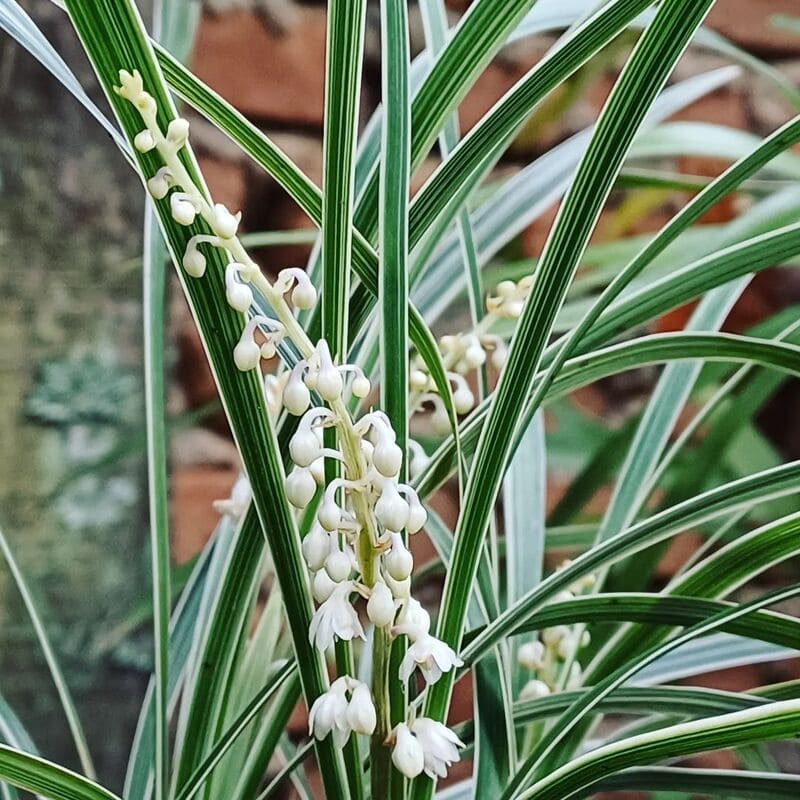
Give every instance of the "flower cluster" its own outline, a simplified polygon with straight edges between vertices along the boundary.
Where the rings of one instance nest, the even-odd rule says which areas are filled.
[[[174,118],[163,132],[158,124],[156,102],[144,89],[140,73],[121,71],[117,93],[137,108],[146,127],[134,138],[134,148],[143,153],[155,151],[163,162],[145,184],[155,201],[166,201],[173,220],[184,227],[202,219],[208,231],[189,237],[182,259],[183,270],[193,278],[202,279],[207,269],[207,247],[224,251],[226,263],[221,288],[229,305],[247,318],[231,356],[239,371],[258,370],[261,360],[274,357],[285,339],[301,357],[278,376],[265,376],[264,387],[268,410],[273,416],[284,410],[300,419],[288,450],[294,466],[285,479],[286,498],[299,510],[318,503],[315,523],[302,541],[302,553],[310,571],[312,594],[318,605],[309,628],[309,641],[324,653],[338,640],[365,638],[355,601],[366,599],[366,619],[388,637],[406,636],[409,645],[396,677],[405,684],[417,668],[428,684],[463,663],[451,648],[430,634],[430,617],[410,593],[413,559],[405,543],[405,533],[414,534],[426,524],[427,513],[413,488],[399,480],[404,455],[388,417],[380,411],[370,411],[355,421],[348,412],[346,394],[362,399],[370,393],[370,382],[357,365],[336,365],[325,339],[312,343],[295,318],[293,309],[312,309],[318,296],[305,271],[285,268],[271,284],[236,237],[242,214],[233,214],[221,204],[211,204],[190,176],[178,154],[188,141],[189,122]],[[318,740],[331,735],[339,745],[354,732],[373,736],[381,721],[368,686],[343,674],[311,705],[309,729]],[[442,724],[421,717],[396,726],[385,742],[394,744],[392,759],[403,775],[414,776],[425,770],[429,775],[444,776],[449,765],[458,760],[459,739]],[[220,511],[239,519],[250,498],[250,484],[242,477],[229,499],[215,504]],[[463,409],[474,402],[461,372],[452,372]],[[255,289],[267,299],[276,317],[252,313]],[[410,472],[425,461],[424,451],[412,442]],[[340,463],[336,475],[326,483],[325,458]],[[483,350],[473,344],[470,358]],[[325,446],[328,438],[337,446]]]
[[[486,314],[473,332],[444,335],[437,341],[453,392],[453,402],[456,413],[462,415],[467,414],[475,407],[475,398],[466,377],[488,363],[498,371],[502,369],[507,359],[508,348],[503,338],[490,332],[494,323],[500,320],[515,320],[520,316],[532,283],[532,276],[526,276],[516,283],[508,280],[500,282],[495,288],[495,294],[486,298]],[[418,355],[411,360],[410,387],[415,393],[415,411],[421,411],[429,405],[434,409],[429,420],[437,433],[446,434],[450,429],[448,415],[434,382],[421,359]]]
[[[525,684],[520,693],[520,700],[533,700],[549,695],[561,685],[568,689],[575,689],[581,685],[582,673],[580,665],[575,658],[579,648],[589,645],[589,633],[581,629],[574,629],[564,625],[558,625],[541,631],[537,637],[523,644],[518,648],[517,655],[518,662],[536,675]],[[559,592],[554,599],[555,603],[573,599],[577,593],[594,586],[594,575],[587,575],[567,590]],[[571,563],[567,560],[558,566],[557,572],[563,569]]]

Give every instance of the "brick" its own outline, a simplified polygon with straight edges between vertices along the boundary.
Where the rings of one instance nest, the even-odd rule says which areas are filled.
[[[707,19],[706,24],[744,48],[761,55],[780,55],[800,54],[800,37],[789,31],[777,27],[772,24],[771,17],[775,15],[798,16],[798,7],[797,0],[722,0],[713,7]]]
[[[289,124],[321,126],[324,112],[324,90],[326,17],[323,9],[299,7],[280,32],[267,25],[262,18],[252,11],[235,11],[217,15],[203,15],[199,27],[191,66],[196,74],[246,115],[257,118],[277,120]]]
[[[176,564],[184,563],[202,550],[219,520],[219,516],[212,506],[213,500],[227,498],[238,473],[234,468],[215,468],[191,467],[177,470],[172,477],[171,490],[172,553]]]
[[[243,164],[213,157],[206,155],[199,155],[199,164],[214,201],[222,203],[234,213],[243,209],[247,200],[247,185]]]

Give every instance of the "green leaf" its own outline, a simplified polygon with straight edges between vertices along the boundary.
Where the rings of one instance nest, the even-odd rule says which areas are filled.
[[[590,789],[608,791],[656,791],[685,792],[693,795],[708,795],[745,800],[772,800],[776,798],[796,798],[800,789],[800,777],[792,775],[725,770],[706,770],[669,767],[631,768],[598,782]]]
[[[189,658],[202,600],[215,550],[220,537],[216,533],[197,560],[187,583],[174,611],[171,619],[168,688],[170,704],[175,704],[180,688],[180,681]],[[128,800],[144,800],[149,795],[154,769],[155,737],[155,681],[151,678],[142,706],[128,761],[128,766],[123,793]]]
[[[381,384],[381,404],[395,432],[403,457],[398,479],[405,484],[408,477],[409,388],[408,365],[409,320],[408,239],[408,205],[411,151],[411,120],[409,74],[410,48],[406,0],[381,0],[381,65],[382,95],[386,116],[382,130],[379,178],[379,275]],[[373,693],[383,698],[380,706],[389,712],[378,723],[372,742],[371,757],[372,796],[404,797],[404,778],[390,764],[390,752],[383,742],[391,729],[407,716],[407,700],[404,686],[394,678],[397,672],[391,668],[405,653],[402,641],[393,642],[384,630],[375,629],[373,636],[373,662],[386,667],[373,672]],[[348,308],[348,296],[342,299],[343,307]]]
[[[20,788],[35,793],[51,800],[121,800],[117,796],[94,782],[39,757],[25,753],[5,745],[0,745],[0,779]]]
[[[333,358],[341,364],[346,356],[348,337],[347,314],[350,282],[349,275],[352,247],[351,221],[354,201],[353,183],[356,134],[364,34],[366,0],[330,0],[328,10],[326,61],[322,221],[322,245],[323,275],[321,301],[322,334],[329,344]]]
[[[169,653],[169,628],[171,597],[170,580],[170,554],[166,411],[165,407],[164,338],[165,329],[164,310],[166,283],[166,252],[152,210],[148,204],[145,216],[143,274],[143,325],[147,454],[152,582],[155,667],[155,735],[154,739],[155,797],[159,800],[166,798],[169,782],[169,739],[168,698]]]
[[[241,734],[257,716],[266,704],[288,680],[296,678],[296,665],[288,662],[274,671],[273,675],[210,749],[206,757],[187,780],[176,795],[176,800],[188,800],[193,797]]]
[[[769,706],[683,723],[600,747],[560,768],[541,780],[520,796],[520,800],[569,800],[607,776],[627,768],[654,761],[680,757],[694,753],[762,741],[796,737],[800,721],[800,700],[772,703]]]
[[[630,661],[594,685],[575,703],[565,710],[549,731],[547,739],[541,739],[529,755],[512,782],[506,788],[505,797],[510,797],[526,784],[530,775],[535,780],[541,776],[543,766],[547,773],[552,773],[553,767],[568,761],[570,749],[562,746],[573,730],[581,728],[588,714],[602,699],[624,683],[648,664],[685,643],[718,629],[728,621],[744,617],[768,605],[773,604],[800,594],[800,583],[787,588],[776,590],[748,603],[723,610],[708,619],[694,625],[665,643],[651,647],[637,658]]]
[[[240,655],[239,642],[250,624],[252,613],[252,600],[261,582],[261,568],[266,547],[255,508],[251,506],[237,529],[230,547],[220,567],[220,582],[205,612],[203,632],[196,657],[196,670],[187,683],[179,745],[176,749],[176,778],[179,791],[197,770],[215,739],[220,735],[230,697],[235,666]]]
[[[793,462],[722,485],[655,514],[637,523],[575,558],[570,565],[548,577],[490,624],[462,653],[464,660],[473,660],[485,652],[504,636],[523,625],[531,615],[559,591],[567,588],[580,578],[591,573],[600,566],[606,566],[691,526],[722,517],[738,509],[772,498],[795,492],[800,484],[800,462]]]
[[[204,280],[188,280],[181,269],[179,275],[201,333],[233,433],[252,485],[254,499],[263,530],[268,538],[280,587],[288,606],[293,609],[289,621],[306,701],[310,704],[328,685],[322,659],[307,639],[312,610],[306,569],[301,556],[299,535],[284,493],[284,472],[275,434],[265,408],[264,388],[254,372],[242,373],[236,367],[230,354],[241,333],[242,316],[229,307],[217,281],[225,264],[221,254],[215,251],[208,255],[208,274]],[[100,2],[68,0],[67,8],[109,100],[130,141],[142,126],[137,111],[113,92],[120,68],[138,68],[159,109],[158,120],[163,129],[175,113],[163,78],[137,12],[130,0],[104,0]],[[328,794],[333,798],[345,795],[341,758],[329,741],[317,742],[318,759]],[[157,203],[160,222],[175,263],[179,263],[191,233],[208,230],[200,222],[188,229],[174,224],[165,202]],[[140,169],[145,176],[153,175],[159,160],[151,153],[136,155]],[[183,164],[198,186],[203,186],[189,148],[182,149]]]
[[[96,774],[82,725],[70,691],[51,644],[45,627],[38,613],[34,599],[4,534],[0,528],[0,550],[22,599],[46,662],[60,701],[83,771],[89,778],[94,779]]]

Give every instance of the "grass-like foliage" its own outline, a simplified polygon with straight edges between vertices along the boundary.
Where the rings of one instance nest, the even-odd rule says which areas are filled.
[[[665,122],[677,111],[748,70],[791,109],[800,108],[800,95],[779,73],[702,27],[714,0],[475,0],[452,31],[441,0],[419,0],[427,49],[411,63],[406,0],[381,0],[382,104],[367,125],[358,124],[366,0],[331,0],[328,11],[323,186],[317,187],[271,140],[182,66],[194,19],[193,3],[157,2],[153,40],[132,0],[65,0],[64,4],[114,114],[99,110],[17,2],[0,0],[0,23],[107,127],[150,198],[144,226],[145,358],[155,665],[123,788],[125,800],[260,800],[288,790],[312,798],[308,774],[313,760],[330,800],[454,798],[564,800],[603,791],[639,790],[653,797],[798,798],[800,776],[782,773],[766,743],[799,735],[800,681],[735,693],[680,685],[684,677],[789,655],[800,646],[800,621],[774,607],[800,593],[795,564],[785,584],[765,594],[752,590],[762,572],[800,553],[800,463],[784,463],[766,446],[750,460],[746,442],[760,441],[752,419],[786,376],[800,374],[797,314],[790,308],[740,336],[719,330],[756,271],[797,261],[800,248],[799,117],[762,140],[716,125]],[[170,260],[193,311],[244,468],[215,534],[172,608],[164,398],[164,294]],[[206,118],[285,189],[321,231],[309,265],[267,276],[248,253],[238,214],[213,201],[196,163],[181,102]],[[42,645],[82,762],[82,776],[45,760],[11,709],[0,705],[2,797],[116,798],[96,781],[88,742],[28,587],[3,537],[0,545]],[[501,183],[486,178],[530,116],[613,43],[626,46],[624,65],[594,126],[559,144]],[[548,52],[462,138],[457,106],[504,44],[540,33],[559,35]],[[663,365],[643,407],[614,429],[580,416],[565,396],[603,378],[650,365]],[[657,233],[591,243],[600,216],[629,214],[675,188],[690,198]],[[704,538],[702,546],[664,588],[654,590],[656,566],[672,538],[689,528]],[[538,260],[508,260],[506,245],[555,202],[561,204]],[[665,160],[685,154],[716,154],[731,165],[714,180],[664,170]],[[671,75],[687,48],[709,48],[733,65],[675,82]],[[692,770],[681,758],[733,747],[741,770]],[[452,531],[427,504],[446,482],[458,492],[458,520]],[[689,301],[698,301],[683,332],[654,335],[651,322]],[[741,199],[734,221],[697,228],[704,213],[733,193]],[[556,507],[546,514],[547,478],[568,463],[572,478]],[[456,682],[473,686],[473,711],[465,721],[448,716]],[[298,702],[309,708],[309,742],[290,741],[285,727]],[[442,162],[412,199],[410,178],[435,147]],[[415,566],[408,540],[429,536],[439,557]],[[265,609],[254,611],[265,568],[276,577]],[[599,514],[586,509],[599,487],[614,486]],[[431,585],[441,601],[424,609],[413,595]],[[443,788],[436,784],[458,760],[471,765]]]

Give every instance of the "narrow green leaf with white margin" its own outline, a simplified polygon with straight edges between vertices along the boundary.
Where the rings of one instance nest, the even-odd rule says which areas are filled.
[[[445,48],[439,56],[414,97],[412,107],[412,128],[411,161],[412,170],[417,168],[433,145],[442,126],[456,108],[486,66],[536,0],[475,0],[464,15]],[[370,238],[374,233],[377,219],[376,202],[378,195],[378,171],[374,166],[359,197],[356,213],[356,225]]]
[[[176,800],[190,800],[196,793],[238,738],[287,680],[294,677],[296,670],[295,663],[288,663],[276,668],[269,680],[248,704],[224,733],[213,745],[204,760],[176,794]]]
[[[347,314],[349,297],[352,244],[351,224],[354,200],[354,166],[363,46],[366,0],[331,0],[328,4],[326,61],[322,214],[322,249],[323,275],[321,299],[322,335],[328,342],[334,362],[345,363],[347,348]]]
[[[25,753],[5,745],[0,745],[0,781],[5,781],[14,786],[34,793],[49,800],[121,800],[118,796],[90,780],[42,758]]]
[[[168,702],[170,591],[170,554],[165,393],[164,336],[165,328],[164,309],[166,297],[166,254],[152,209],[148,200],[145,216],[143,274],[144,366],[150,542],[152,579],[155,689],[155,735],[154,740],[155,800],[166,800],[169,783],[169,735]]]
[[[456,533],[452,566],[445,583],[437,635],[456,649],[460,645],[469,587],[473,579],[484,534],[512,450],[514,437],[554,320],[604,203],[638,127],[694,32],[709,10],[713,0],[694,0],[690,3],[666,0],[630,57],[598,121],[597,128],[549,236],[492,402],[478,445]],[[444,719],[452,686],[452,677],[445,676],[429,690],[425,712],[439,721]],[[415,798],[430,797],[433,782],[417,780]]]
[[[96,778],[96,773],[83,729],[70,691],[52,647],[45,627],[40,617],[28,585],[18,565],[2,529],[0,529],[0,550],[22,599],[27,613],[32,624],[61,703],[83,771],[91,779]]]
[[[395,432],[402,459],[398,480],[404,484],[408,478],[409,393],[408,318],[409,296],[408,264],[408,208],[411,150],[411,119],[409,79],[410,47],[406,0],[381,0],[381,60],[382,98],[386,114],[382,131],[379,179],[379,314],[381,367],[380,383],[381,404]],[[373,693],[379,714],[378,723],[371,741],[371,773],[372,797],[384,796],[401,800],[405,794],[405,781],[399,772],[391,768],[389,749],[384,742],[394,725],[407,719],[406,687],[397,678],[397,668],[405,653],[403,640],[392,641],[385,628],[375,628],[373,635]],[[345,306],[349,306],[349,296],[343,299]]]
[[[720,486],[648,517],[575,558],[570,565],[549,576],[488,625],[464,650],[462,656],[466,662],[479,659],[500,639],[523,626],[530,617],[560,590],[567,588],[577,580],[593,572],[598,568],[618,561],[652,544],[666,539],[680,531],[727,515],[741,508],[797,492],[800,487],[800,462],[791,462]]]
[[[603,746],[575,759],[541,780],[520,796],[519,800],[571,800],[603,778],[628,768],[661,760],[677,758],[696,753],[765,741],[797,738],[800,727],[800,699],[774,703],[767,706],[679,724]]]
[[[563,746],[572,732],[583,728],[588,716],[601,700],[630,679],[645,666],[684,644],[717,630],[729,621],[742,618],[765,607],[800,595],[800,583],[774,591],[745,604],[734,605],[691,627],[664,643],[653,646],[594,685],[575,702],[565,710],[548,731],[548,736],[539,741],[506,789],[503,800],[508,800],[526,785],[531,775],[535,781],[544,772],[552,772],[554,762],[556,767],[569,762],[570,747]]]
[[[251,482],[256,508],[271,549],[281,590],[291,611],[289,623],[306,700],[309,704],[327,688],[327,677],[320,654],[312,647],[307,636],[312,610],[306,567],[301,557],[299,535],[284,492],[284,471],[275,435],[266,410],[262,382],[254,372],[242,373],[234,364],[231,352],[241,333],[244,318],[227,304],[221,284],[226,259],[215,249],[207,253],[208,273],[204,279],[188,279],[182,269],[178,273],[197,320],[230,424]],[[123,68],[140,70],[147,90],[154,96],[162,131],[176,114],[137,10],[130,0],[68,0],[67,8],[109,100],[129,139],[140,132],[142,124],[139,113],[112,90]],[[316,743],[322,777],[330,798],[346,797],[341,758],[329,741]],[[179,263],[191,233],[209,232],[207,225],[196,222],[190,230],[175,224],[165,202],[156,203],[159,219],[175,263]],[[201,193],[205,190],[189,148],[180,149],[181,167]],[[154,153],[135,154],[143,175],[151,176],[162,162]]]
[[[745,800],[774,800],[779,797],[794,800],[800,795],[800,776],[767,772],[709,769],[692,769],[673,767],[644,767],[628,769],[604,779],[590,788],[594,791],[614,792],[619,791],[649,791],[684,792],[693,797],[697,795],[713,795],[726,798]]]
[[[457,231],[466,281],[472,325],[477,325],[483,316],[483,299],[477,253],[468,210],[464,208],[460,210],[457,216]],[[422,0],[420,7],[428,52],[436,59],[446,44],[447,21],[446,10],[443,0]],[[458,116],[456,112],[452,117],[445,122],[439,137],[439,146],[442,159],[446,160],[451,152],[457,145],[460,136]],[[482,370],[478,377],[483,395],[486,391],[485,382],[485,374]],[[415,259],[424,263],[428,260],[424,254],[417,253]],[[438,242],[432,241],[430,246],[435,247]]]

